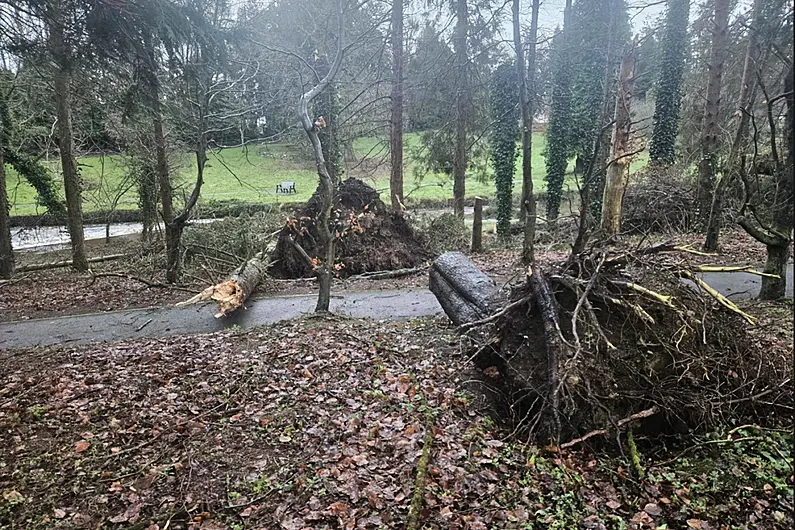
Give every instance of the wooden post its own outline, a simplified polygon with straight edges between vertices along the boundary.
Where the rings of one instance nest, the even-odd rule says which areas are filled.
[[[471,247],[472,252],[482,252],[482,213],[483,199],[477,196],[474,200],[474,212],[473,227]]]

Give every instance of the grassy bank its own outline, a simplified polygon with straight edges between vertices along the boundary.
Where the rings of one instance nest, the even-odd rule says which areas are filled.
[[[278,203],[307,201],[316,186],[317,178],[312,162],[297,148],[282,143],[229,149],[210,153],[206,169],[202,197],[204,201],[234,199],[252,203]],[[122,186],[128,169],[124,157],[117,155],[93,155],[79,158],[79,163],[84,182],[84,211],[109,210],[111,199]],[[388,155],[384,139],[360,138],[354,144],[355,161],[345,161],[346,175],[363,179],[387,197],[389,187]],[[453,199],[452,179],[442,174],[432,174],[417,182],[415,176],[416,163],[409,155],[418,144],[419,134],[406,134],[405,193],[409,201]],[[35,203],[35,191],[11,169],[7,167],[7,182],[12,215],[33,215],[44,212]],[[532,162],[535,190],[544,191],[545,161],[543,154],[546,142],[544,134],[539,132],[533,136]],[[195,159],[187,154],[175,172],[178,189],[177,198],[190,192],[195,174]],[[470,178],[467,183],[467,197],[493,197],[494,183],[488,174],[485,180]],[[119,203],[118,209],[137,209],[137,193],[133,187],[124,193]],[[276,185],[285,181],[295,182],[297,193],[287,196],[275,194]],[[521,156],[516,161],[516,192],[521,186]],[[47,161],[54,171],[58,170],[57,159]],[[645,165],[645,155],[636,160],[635,166]]]

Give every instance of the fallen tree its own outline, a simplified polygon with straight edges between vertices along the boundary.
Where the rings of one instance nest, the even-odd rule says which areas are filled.
[[[524,282],[513,288],[507,304],[480,306],[475,300],[493,299],[496,287],[484,281],[448,280],[451,270],[467,271],[466,277],[477,277],[476,268],[462,255],[442,255],[431,270],[431,289],[452,321],[474,341],[472,360],[490,378],[489,385],[500,389],[508,404],[504,417],[527,436],[569,445],[599,439],[601,435],[635,427],[649,436],[709,428],[730,420],[763,424],[774,421],[776,411],[790,413],[793,406],[791,357],[786,353],[768,350],[749,332],[754,319],[697,277],[698,268],[687,268],[680,256],[671,260],[672,254],[688,250],[667,244],[629,251],[599,249],[580,254],[563,263],[527,269]]]
[[[187,300],[177,303],[178,307],[209,300],[215,301],[218,305],[218,313],[214,316],[218,318],[228,315],[243,307],[245,302],[265,277],[267,267],[262,261],[262,255],[258,253],[255,257],[246,261],[231,273],[227,279],[215,285],[210,286],[200,293]]]
[[[69,267],[73,264],[72,260],[63,260],[59,261],[35,264],[17,267],[14,272],[19,273],[30,272],[58,268]],[[86,259],[89,264],[121,259],[130,256],[127,254],[113,254],[111,255],[99,256]]]

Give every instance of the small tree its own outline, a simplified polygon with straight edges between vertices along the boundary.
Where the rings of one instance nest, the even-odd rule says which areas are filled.
[[[497,212],[497,233],[503,238],[507,238],[509,234],[512,211],[512,200],[513,182],[517,153],[516,146],[518,111],[518,101],[516,71],[511,63],[501,63],[492,74],[491,89],[491,111],[494,124],[492,131],[491,148],[491,158],[495,173]]]

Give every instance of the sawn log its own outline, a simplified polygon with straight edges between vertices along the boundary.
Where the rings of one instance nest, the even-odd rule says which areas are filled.
[[[482,272],[465,256],[459,252],[449,252],[442,255],[433,262],[429,275],[430,289],[435,295],[446,314],[455,325],[461,325],[488,317],[502,306],[506,302],[506,298],[497,285],[486,275]]]

